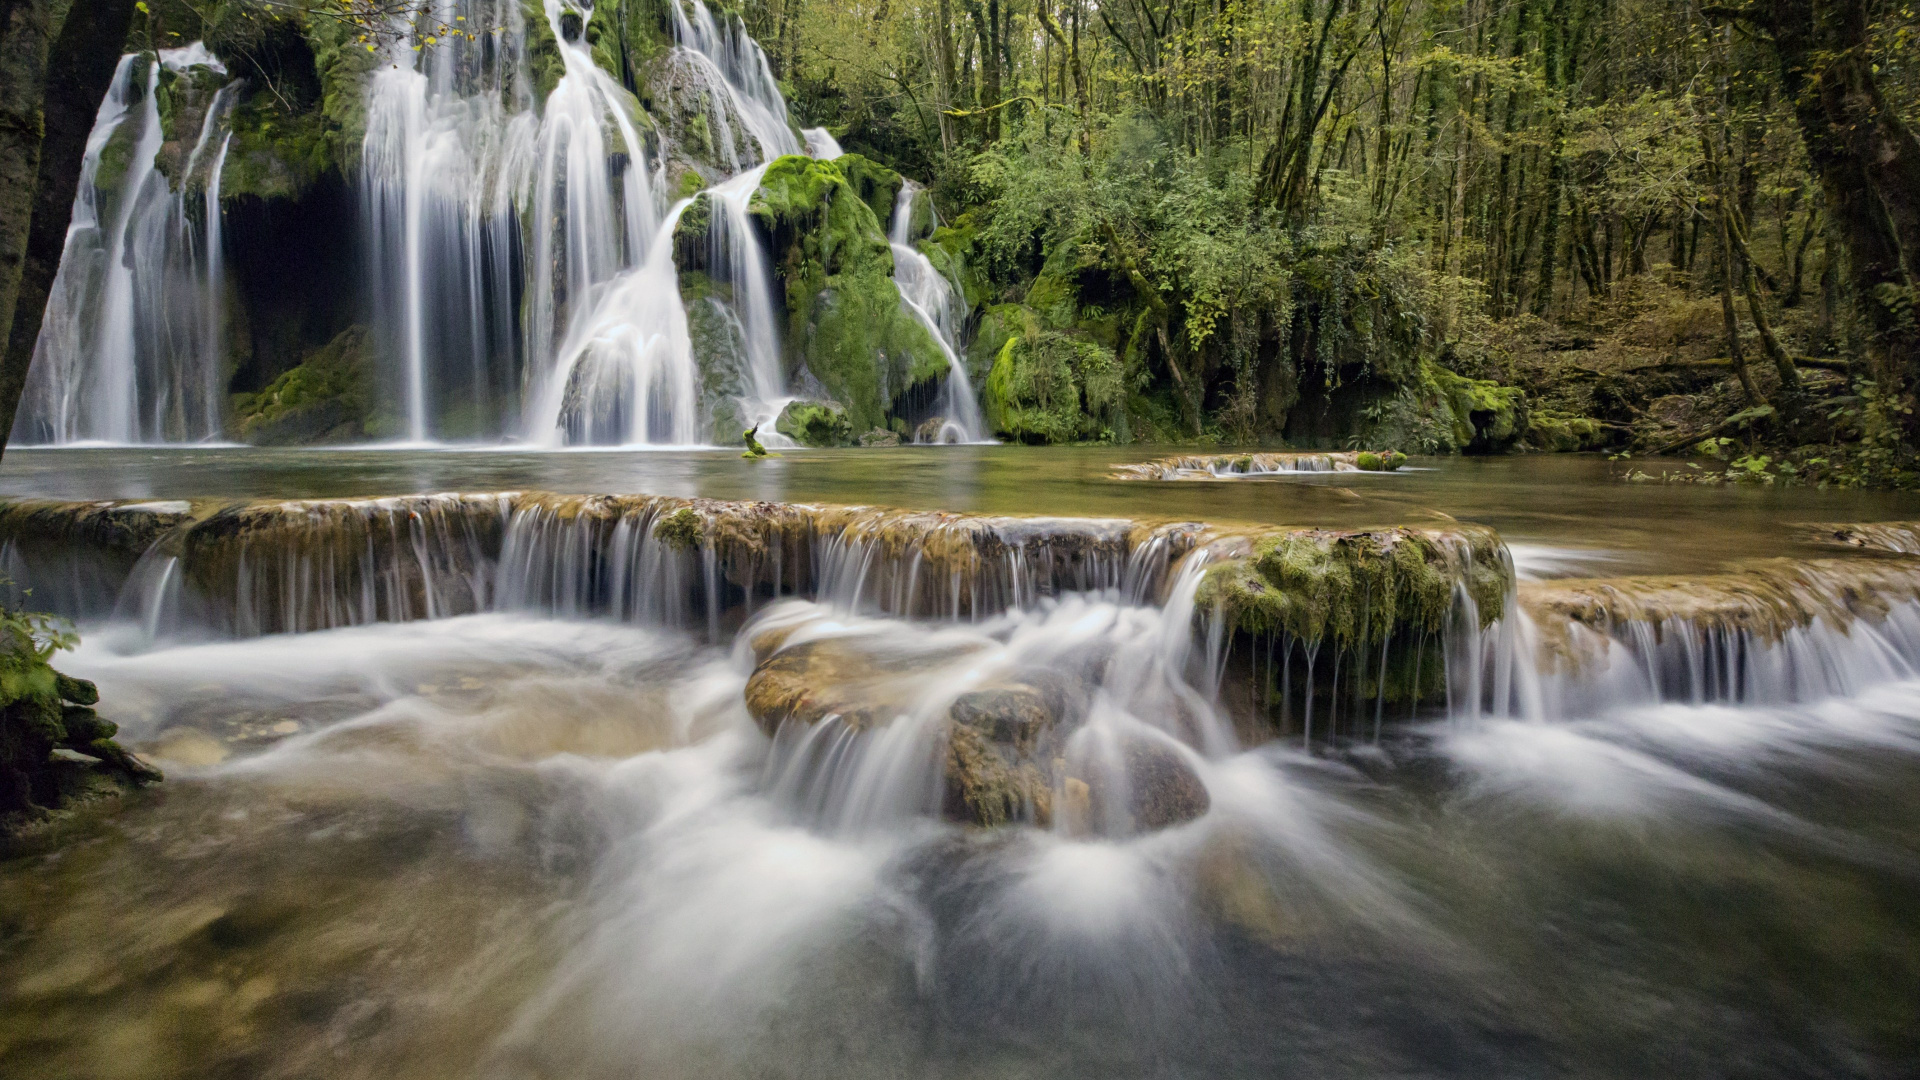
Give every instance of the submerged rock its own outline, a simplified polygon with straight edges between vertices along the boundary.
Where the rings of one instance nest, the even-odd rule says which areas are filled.
[[[1179,749],[1161,740],[1136,736],[1124,740],[1119,748],[1120,774],[1109,781],[1088,783],[1089,827],[1096,832],[1138,832],[1159,830],[1198,818],[1210,808],[1210,797],[1202,781]]]

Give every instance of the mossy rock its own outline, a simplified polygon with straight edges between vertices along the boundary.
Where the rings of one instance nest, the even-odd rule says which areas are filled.
[[[849,153],[834,159],[833,163],[840,171],[852,189],[873,212],[884,234],[890,229],[891,221],[903,181],[899,173],[861,155]]]
[[[790,155],[770,163],[749,207],[769,240],[773,267],[782,289],[786,319],[785,344],[789,377],[803,380],[803,370],[833,399],[847,407],[852,431],[888,426],[915,390],[930,392],[947,373],[946,356],[925,326],[904,307],[892,279],[893,257],[878,217],[834,163]]]
[[[1574,452],[1593,449],[1606,445],[1610,439],[1608,429],[1599,421],[1588,417],[1560,415],[1534,410],[1529,417],[1526,439],[1527,445],[1536,449],[1553,452]]]
[[[983,406],[989,423],[1003,438],[1030,443],[1062,443],[1113,438],[1113,421],[1125,406],[1126,383],[1124,366],[1109,348],[1078,335],[1039,327],[1032,320],[1006,337],[984,383]]]
[[[705,524],[698,512],[689,507],[683,507],[661,518],[655,525],[653,531],[654,538],[673,550],[684,551],[698,547],[703,541],[705,533]]]
[[[87,775],[100,772],[131,785],[159,781],[161,773],[114,742],[118,727],[93,711],[100,698],[95,684],[63,675],[49,664],[55,650],[69,646],[74,639],[49,618],[0,609],[0,827],[9,834],[93,790]],[[92,758],[96,764],[55,759],[56,749]]]
[[[348,328],[322,348],[304,358],[300,364],[280,375],[260,393],[235,395],[232,414],[239,440],[257,445],[289,445],[348,441],[368,436],[374,397],[367,330],[358,325]]]
[[[1427,361],[1423,366],[1423,378],[1436,387],[1451,413],[1456,445],[1465,452],[1497,452],[1511,449],[1528,430],[1528,410],[1524,391],[1517,387],[1505,386],[1488,380],[1470,379]]]
[[[1456,588],[1464,586],[1478,608],[1482,625],[1490,625],[1503,609],[1510,578],[1503,550],[1491,530],[1464,527],[1441,535],[1407,528],[1349,532],[1308,530],[1273,533],[1255,541],[1249,556],[1216,563],[1205,574],[1195,600],[1199,610],[1217,610],[1235,631],[1255,635],[1284,636],[1311,646],[1330,639],[1337,648],[1369,648],[1396,634],[1438,634],[1452,608]]]
[[[1355,456],[1355,464],[1360,471],[1395,471],[1402,467],[1407,460],[1407,456],[1397,451],[1374,452],[1362,451]]]
[[[804,446],[815,447],[833,447],[849,445],[852,441],[852,422],[845,408],[834,402],[795,400],[787,405],[776,420],[774,427],[777,432]]]

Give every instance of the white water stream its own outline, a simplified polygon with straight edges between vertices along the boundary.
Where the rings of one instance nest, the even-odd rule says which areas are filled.
[[[159,52],[157,64],[133,55],[123,57],[91,131],[60,269],[55,278],[14,434],[23,443],[122,443],[201,442],[220,439],[225,377],[226,294],[218,195],[229,139],[225,124],[234,96],[231,84],[212,92],[194,143],[175,165],[180,175],[169,178],[158,166],[164,138],[158,96],[162,68],[181,74],[195,68],[224,72],[218,61],[198,44]],[[112,145],[121,176],[102,178],[102,159]]]
[[[894,278],[904,304],[932,333],[949,363],[949,374],[934,412],[944,420],[933,441],[944,443],[975,443],[987,441],[978,400],[959,354],[959,335],[966,318],[966,306],[957,289],[912,242],[912,216],[915,197],[922,189],[910,181],[902,181],[889,226],[889,240],[895,263]]]

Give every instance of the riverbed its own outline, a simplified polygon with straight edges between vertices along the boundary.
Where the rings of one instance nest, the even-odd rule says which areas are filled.
[[[1902,1076],[1920,1063],[1920,611],[1904,599],[1857,618],[1741,640],[1735,690],[1596,683],[1605,693],[1460,697],[1385,718],[1362,700],[1333,735],[1252,728],[1227,705],[1177,562],[1149,589],[1119,571],[1087,588],[1015,592],[998,609],[905,618],[853,593],[775,594],[736,623],[530,606],[255,636],[209,625],[157,634],[126,612],[88,617],[62,669],[96,681],[124,740],[167,770],[166,783],[78,816],[49,844],[0,865],[0,1074],[22,1077],[364,1076],[369,1077]],[[1142,521],[1328,528],[1492,526],[1522,579],[1708,574],[1747,559],[1865,559],[1904,569],[1895,553],[1838,549],[1810,525],[1920,519],[1912,496],[1626,483],[1626,464],[1571,457],[1417,460],[1405,470],[1172,483],[1111,479],[1139,448],[906,447],[741,460],[735,451],[80,450],[8,452],[0,496],[64,499],[353,498],[451,491],[600,492]],[[1083,726],[1173,739],[1206,789],[1206,812],[1166,828],[1098,831],[1062,822],[979,828],[930,813],[916,741],[883,739],[971,677],[1092,670],[1074,687]],[[825,764],[765,733],[744,704],[762,632],[793,627],[901,665],[901,719]],[[1546,653],[1522,653],[1523,682],[1553,690],[1566,675]],[[1526,645],[1499,625],[1463,634],[1488,655]]]

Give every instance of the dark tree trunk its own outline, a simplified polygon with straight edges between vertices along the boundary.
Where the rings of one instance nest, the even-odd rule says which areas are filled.
[[[1846,284],[1866,338],[1863,344],[1872,373],[1889,389],[1909,395],[1920,389],[1920,335],[1900,307],[1920,274],[1920,145],[1890,108],[1876,85],[1869,49],[1866,0],[1770,0],[1750,8],[1716,8],[1709,11],[1753,22],[1770,36],[1811,165],[1818,176],[1834,233],[1843,239],[1847,253]]]

